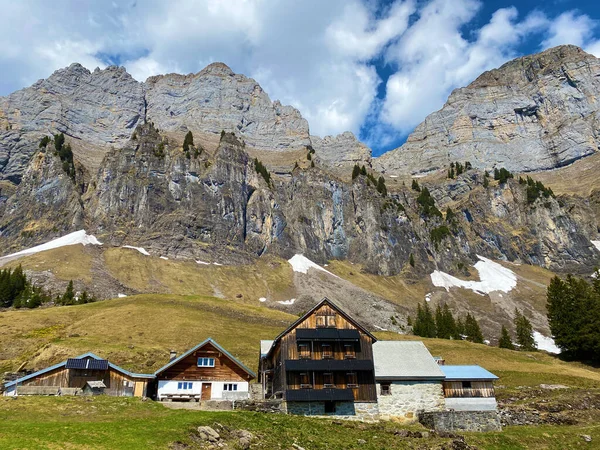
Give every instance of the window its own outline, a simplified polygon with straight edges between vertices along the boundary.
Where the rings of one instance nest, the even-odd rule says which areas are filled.
[[[380,386],[380,395],[391,395],[391,387],[390,383],[381,383]]]
[[[214,367],[215,365],[215,359],[213,358],[199,357],[201,358],[198,358],[197,366],[200,367]]]
[[[237,383],[225,383],[224,386],[223,390],[226,391],[237,391],[238,386]]]
[[[334,315],[329,315],[324,317],[326,317],[326,326],[330,328],[336,328],[336,316]]]
[[[469,381],[463,381],[462,384],[463,389],[471,389],[472,387],[471,382]]]
[[[302,359],[310,359],[311,357],[310,347],[308,343],[301,343],[298,345],[299,351],[299,358]]]
[[[316,327],[318,328],[322,328],[326,326],[326,321],[325,316],[321,315],[322,316],[316,316]]]
[[[355,388],[359,386],[358,385],[357,374],[354,372],[350,372],[346,374],[347,380],[347,387],[351,388]]]
[[[191,390],[193,386],[193,383],[191,382],[178,382],[178,390]]]
[[[325,359],[332,359],[333,357],[332,346],[329,344],[323,344],[321,345],[322,351],[322,358]]]
[[[300,387],[303,388],[312,388],[312,384],[310,382],[310,378],[308,373],[300,373]]]
[[[355,348],[353,344],[344,344],[344,357],[347,359],[351,359],[356,358],[356,352]]]
[[[330,388],[334,387],[334,382],[333,373],[324,373],[323,376],[323,382],[324,388]]]

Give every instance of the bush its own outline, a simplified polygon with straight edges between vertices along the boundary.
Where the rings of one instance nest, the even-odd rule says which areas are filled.
[[[527,179],[522,183],[520,178],[519,183],[521,184],[527,184],[526,192],[527,198],[527,203],[530,204],[534,203],[536,200],[542,196],[545,198],[553,197],[554,199],[555,196],[551,188],[546,188],[541,181],[534,181],[531,177],[527,176]]]
[[[352,175],[352,180],[356,179],[361,173],[361,170],[359,165],[357,164],[355,164],[353,168]]]
[[[412,190],[419,192],[421,191],[418,181],[415,179],[412,180],[412,184],[411,186]]]
[[[427,187],[423,187],[420,192],[419,196],[417,198],[417,203],[420,205],[422,214],[429,217],[442,217],[442,213],[439,211],[435,205],[435,200],[431,196],[429,191]]]
[[[450,231],[448,227],[444,225],[432,229],[430,232],[430,236],[432,241],[437,251],[439,244],[444,239],[451,235]]]
[[[62,167],[64,172],[73,180],[75,180],[75,169],[72,150],[70,144],[65,144],[65,137],[63,133],[54,135],[55,155],[59,156],[59,157],[62,162]]]
[[[387,189],[385,184],[385,180],[383,176],[380,176],[377,182],[377,190],[383,197],[387,196]]]
[[[51,139],[49,136],[44,136],[41,140],[39,144],[39,148],[44,148],[50,143]]]
[[[255,158],[254,162],[255,170],[257,173],[261,175],[269,187],[273,186],[272,185],[271,180],[271,176],[268,170],[262,163],[262,162]]]

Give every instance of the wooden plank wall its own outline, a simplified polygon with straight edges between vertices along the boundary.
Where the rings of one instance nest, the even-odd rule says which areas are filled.
[[[206,345],[186,357],[174,365],[168,368],[156,377],[161,380],[196,380],[219,381],[248,381],[252,378],[227,356],[212,345],[208,343]],[[198,367],[197,360],[200,357],[215,358],[215,367]]]
[[[486,397],[495,397],[495,393],[492,381],[471,381],[471,388],[463,388],[463,384],[462,381],[444,381],[443,384],[444,393],[445,397],[450,398]]]

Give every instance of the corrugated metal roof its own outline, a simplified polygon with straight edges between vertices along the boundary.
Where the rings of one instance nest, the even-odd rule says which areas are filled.
[[[440,367],[436,362],[425,346],[421,341],[377,341],[373,346],[373,356],[375,368],[375,375],[376,379],[399,380],[414,380],[435,379],[442,380],[445,376]]]
[[[261,340],[260,343],[260,347],[261,357],[266,356],[273,344],[274,340]]]
[[[498,377],[485,369],[477,365],[444,365],[440,367],[446,376],[446,380],[496,380]]]
[[[94,389],[95,388],[99,388],[103,389],[107,387],[106,386],[103,381],[88,381],[87,384],[90,388]]]

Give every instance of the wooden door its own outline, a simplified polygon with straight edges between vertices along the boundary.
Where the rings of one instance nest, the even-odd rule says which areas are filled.
[[[135,383],[134,394],[135,397],[142,397],[144,396],[144,392],[145,382],[140,381],[136,381]]]
[[[210,400],[211,398],[212,383],[202,383],[201,401],[202,400]]]

